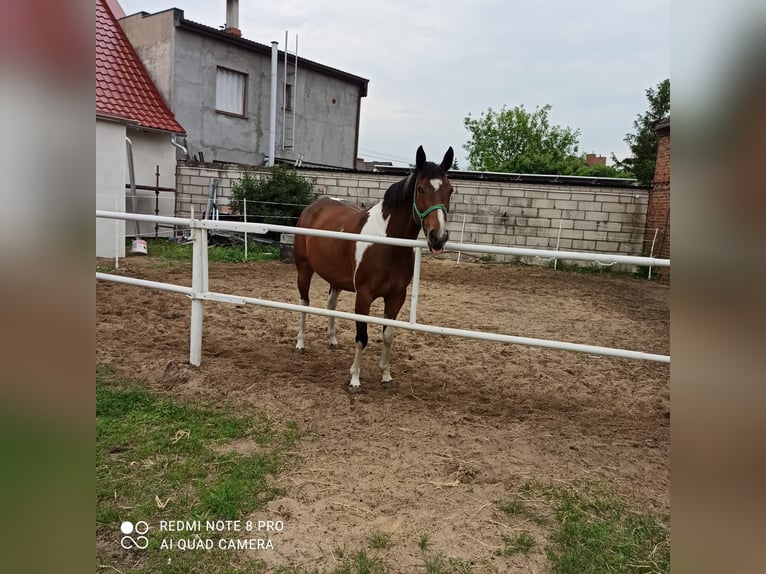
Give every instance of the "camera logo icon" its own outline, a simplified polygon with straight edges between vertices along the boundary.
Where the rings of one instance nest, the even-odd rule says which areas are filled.
[[[142,550],[147,548],[149,543],[148,539],[145,535],[149,529],[148,523],[144,521],[139,521],[134,524],[129,521],[124,521],[119,528],[124,535],[120,540],[120,544],[124,549],[137,548]]]

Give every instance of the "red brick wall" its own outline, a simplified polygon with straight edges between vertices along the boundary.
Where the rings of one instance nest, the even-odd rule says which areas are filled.
[[[647,215],[644,242],[644,251],[647,256],[649,255],[656,230],[658,230],[654,247],[654,257],[665,258],[670,258],[670,121],[660,123],[658,127],[658,147],[653,187],[650,193]],[[656,273],[659,281],[670,282],[670,268],[654,268],[652,274]]]

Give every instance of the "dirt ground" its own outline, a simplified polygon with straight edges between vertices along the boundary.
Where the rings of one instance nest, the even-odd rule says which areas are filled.
[[[338,320],[338,350],[329,349],[325,338],[326,319],[309,315],[305,355],[294,353],[298,314],[253,306],[206,303],[201,368],[188,366],[190,301],[182,295],[99,281],[97,285],[97,359],[167,392],[211,403],[232,405],[240,412],[256,409],[278,422],[294,420],[305,434],[296,447],[291,468],[277,479],[287,494],[253,517],[285,520],[284,531],[272,537],[275,549],[261,555],[270,565],[300,564],[310,568],[332,563],[332,549],[364,547],[372,531],[388,533],[394,545],[380,554],[400,572],[415,572],[423,563],[417,544],[420,534],[428,533],[434,551],[474,562],[480,571],[542,571],[544,553],[507,557],[494,556],[509,528],[508,517],[496,508],[527,480],[607,483],[638,509],[670,512],[670,370],[668,365],[396,330],[391,371],[399,387],[389,392],[380,386],[381,327],[372,325],[361,374],[364,393],[351,396],[344,390],[353,356],[354,325]],[[669,354],[669,288],[627,277],[556,272],[540,267],[462,263],[425,257],[417,321],[424,323]],[[295,303],[298,298],[293,265],[277,262],[210,265],[210,290]],[[167,266],[148,258],[130,257],[119,272],[142,278],[191,285],[189,265]],[[324,307],[328,285],[315,277],[311,304]],[[353,311],[353,294],[342,293],[338,310]],[[382,303],[377,301],[371,314],[382,316]],[[409,317],[409,299],[398,318]]]

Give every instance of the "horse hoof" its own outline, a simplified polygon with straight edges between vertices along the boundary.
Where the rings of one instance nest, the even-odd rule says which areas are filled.
[[[362,388],[361,385],[357,386],[352,386],[351,384],[347,384],[345,387],[346,391],[350,394],[358,394],[362,392]]]
[[[304,354],[305,350],[304,348],[297,348],[296,346],[295,351],[295,353],[300,354]]]
[[[394,390],[398,387],[396,381],[392,380],[390,381],[385,381],[381,382],[381,385],[383,389],[387,391]]]
[[[332,343],[328,345],[331,350],[335,350],[338,349],[338,344],[332,344]]]

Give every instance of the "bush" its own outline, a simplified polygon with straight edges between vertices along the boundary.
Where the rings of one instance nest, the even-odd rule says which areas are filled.
[[[247,222],[254,222],[287,225],[291,226],[295,224],[304,207],[317,198],[319,194],[313,191],[313,186],[312,182],[298,174],[289,167],[280,165],[270,168],[268,176],[256,177],[250,172],[245,172],[240,180],[232,185],[232,209],[243,216],[245,212],[245,200],[247,203]]]

